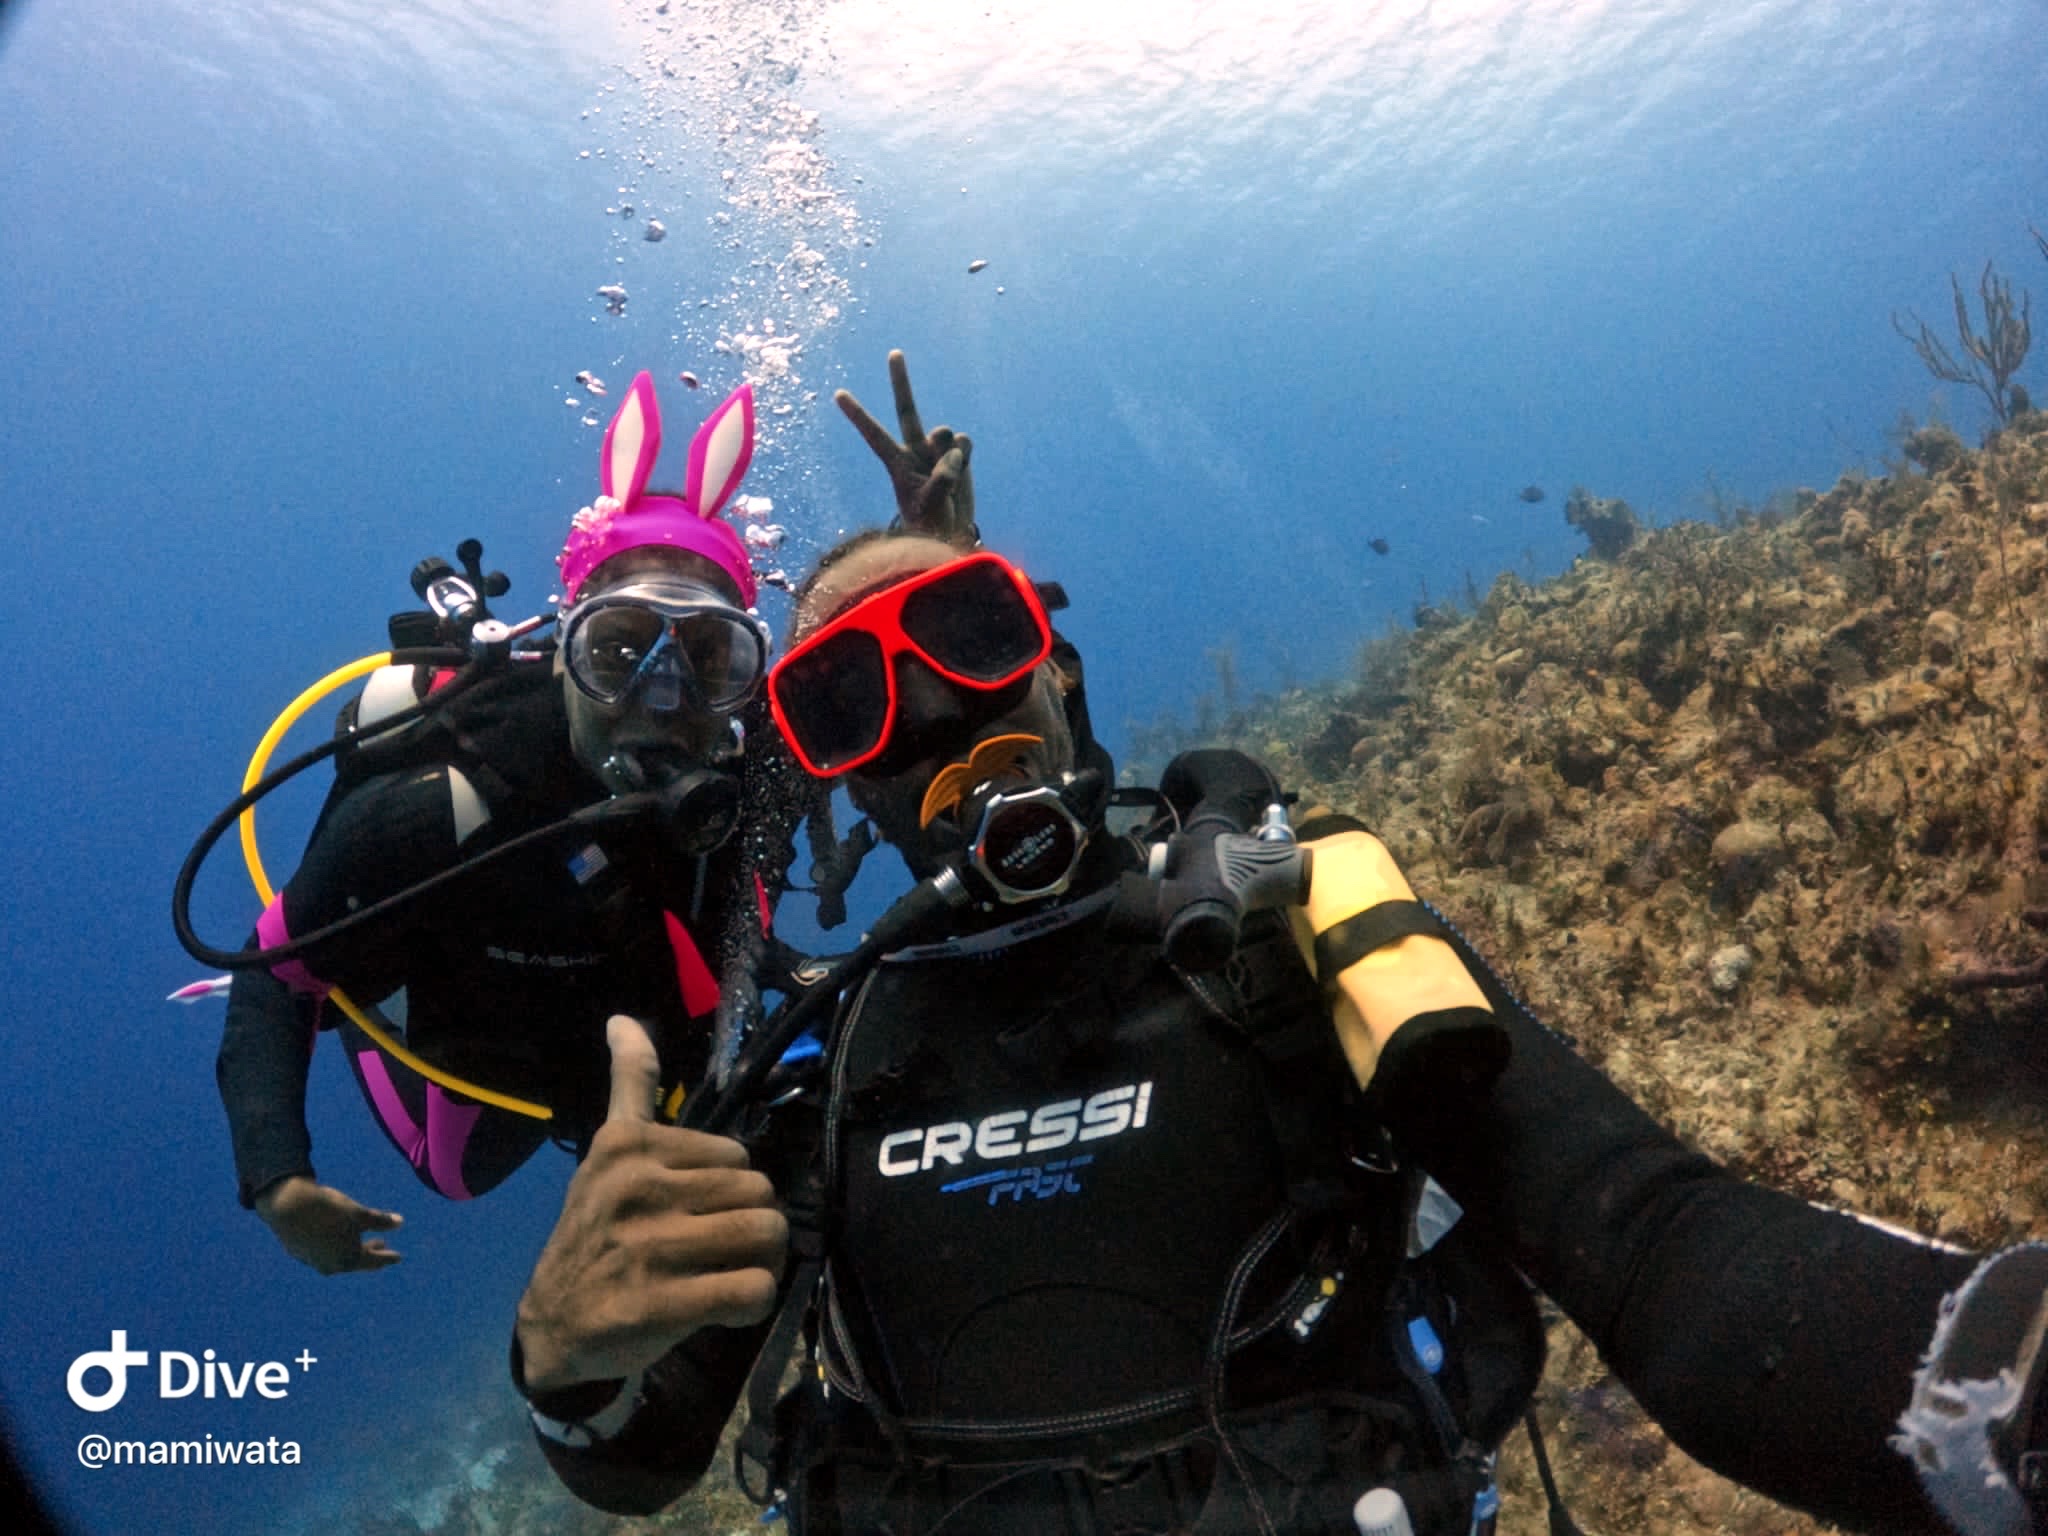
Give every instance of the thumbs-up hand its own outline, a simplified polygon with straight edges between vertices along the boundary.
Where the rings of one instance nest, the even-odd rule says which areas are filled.
[[[528,1389],[538,1391],[632,1375],[702,1326],[756,1323],[772,1311],[789,1236],[770,1180],[749,1168],[745,1147],[730,1139],[657,1123],[654,1113],[659,1081],[656,1049],[644,1025],[627,1015],[613,1015],[606,1029],[611,1058],[611,1096],[607,1117],[567,1190],[564,1206],[520,1302],[517,1327]]]

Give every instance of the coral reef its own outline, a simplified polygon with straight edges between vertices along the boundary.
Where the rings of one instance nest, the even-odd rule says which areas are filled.
[[[489,1369],[450,1398],[452,1422],[419,1439],[398,1441],[378,1449],[376,1478],[346,1508],[325,1511],[304,1520],[282,1520],[277,1528],[328,1532],[345,1530],[360,1536],[656,1536],[750,1536],[761,1529],[760,1511],[735,1487],[730,1474],[733,1447],[743,1415],[735,1414],[705,1479],[694,1492],[652,1518],[614,1517],[580,1501],[555,1478],[536,1447],[524,1407],[505,1383],[502,1361],[493,1356]]]
[[[1610,561],[1619,557],[1634,541],[1640,531],[1640,523],[1631,507],[1623,500],[1595,498],[1582,487],[1574,487],[1568,497],[1564,514],[1567,522],[1587,538],[1590,551],[1595,558]]]
[[[1956,331],[1966,361],[1958,360],[1925,321],[1908,311],[1911,329],[1894,313],[1892,327],[1911,345],[1929,372],[1940,381],[1970,384],[1983,394],[1997,422],[2003,424],[2030,406],[2023,388],[2013,383],[2013,375],[2025,360],[2031,341],[2029,296],[2022,289],[2016,310],[2010,282],[1998,275],[1988,260],[1979,282],[1979,301],[1984,315],[1982,336],[1973,327],[1968,304],[1958,279],[1951,275]],[[2048,244],[2036,230],[2033,237],[2048,257]]]
[[[1636,529],[1618,548],[1594,498],[1575,491],[1595,557],[1538,586],[1504,573],[1476,609],[1367,646],[1357,683],[1268,699],[1228,722],[1230,741],[1266,756],[1285,784],[1372,823],[1424,890],[1470,934],[1532,1005],[1673,1130],[1732,1167],[1800,1195],[1974,1246],[2048,1234],[2048,634],[2048,414],[2020,413],[1976,451],[1940,427],[1911,434],[1900,473],[1792,497],[1786,517]],[[1561,1318],[1540,1403],[1575,1512],[1588,1530],[1759,1533],[1824,1529],[1717,1478],[1669,1447]],[[1544,1528],[1533,1464],[1519,1438],[1507,1450],[1503,1534]]]

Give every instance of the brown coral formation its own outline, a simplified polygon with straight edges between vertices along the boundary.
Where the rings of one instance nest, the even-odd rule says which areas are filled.
[[[1287,784],[1363,817],[1541,1013],[1678,1133],[1738,1169],[1801,1195],[1978,1246],[2048,1233],[2048,589],[2048,415],[2028,413],[1974,452],[1942,429],[1913,435],[1899,472],[1798,495],[1787,518],[1659,527],[1540,586],[1504,574],[1476,610],[1367,648],[1358,686],[1288,697],[1237,724],[1237,742],[1266,754]],[[1665,1445],[1562,1322],[1542,1405],[1587,1528],[1671,1532],[1820,1530],[1817,1525],[1719,1481]],[[1520,1444],[1506,1458],[1515,1492],[1502,1531],[1541,1531],[1543,1502]],[[1356,725],[1349,750],[1335,751],[1330,721]]]

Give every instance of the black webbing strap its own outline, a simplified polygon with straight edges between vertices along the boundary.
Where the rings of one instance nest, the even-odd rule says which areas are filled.
[[[752,1502],[765,1507],[778,1496],[778,1482],[788,1474],[781,1417],[777,1412],[784,1374],[794,1351],[798,1333],[816,1295],[825,1257],[820,1181],[814,1168],[803,1180],[785,1209],[790,1227],[790,1252],[796,1262],[774,1323],[757,1356],[747,1383],[747,1421],[734,1445],[734,1481]],[[759,1468],[759,1487],[748,1475]]]
[[[1352,1204],[1357,1196],[1347,1155],[1343,1101],[1348,1072],[1337,1049],[1327,1011],[1302,960],[1291,931],[1281,922],[1247,924],[1246,934],[1224,974],[1236,992],[1235,1006],[1221,1005],[1259,1055],[1263,1091],[1291,1206],[1302,1211],[1328,1211]],[[1202,978],[1188,978],[1200,991]]]
[[[1421,935],[1443,937],[1446,927],[1431,909],[1417,901],[1387,900],[1336,924],[1317,937],[1315,944],[1316,974],[1326,990],[1335,984],[1341,973],[1367,955],[1402,938]]]
[[[1552,1536],[1584,1536],[1570,1514],[1560,1494],[1545,1447],[1535,1406],[1532,1402],[1525,1411],[1523,1420],[1530,1442],[1548,1508],[1549,1530]]]

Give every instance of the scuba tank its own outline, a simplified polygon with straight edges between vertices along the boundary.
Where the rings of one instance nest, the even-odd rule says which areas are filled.
[[[297,957],[311,945],[426,894],[423,890],[401,893],[312,936],[268,949],[224,950],[201,941],[190,919],[190,893],[207,856],[229,826],[241,822],[244,852],[260,899],[267,903],[272,895],[256,849],[252,809],[273,791],[320,762],[350,753],[437,711],[515,660],[514,642],[550,621],[546,614],[510,626],[490,615],[486,599],[510,589],[504,574],[481,572],[482,543],[469,539],[459,551],[468,570],[459,579],[445,561],[423,561],[415,569],[415,587],[422,597],[434,592],[428,613],[394,616],[386,626],[395,647],[335,670],[298,696],[267,730],[245,774],[242,792],[207,825],[186,856],[174,886],[171,918],[181,945],[203,964],[229,970],[272,966]],[[361,721],[364,699],[343,716],[342,726],[331,739],[266,773],[271,754],[291,726],[328,694],[366,674],[375,674],[365,692],[371,718]],[[445,684],[405,704],[391,682],[422,666],[448,673]],[[520,661],[538,660],[547,653],[523,652]]]

